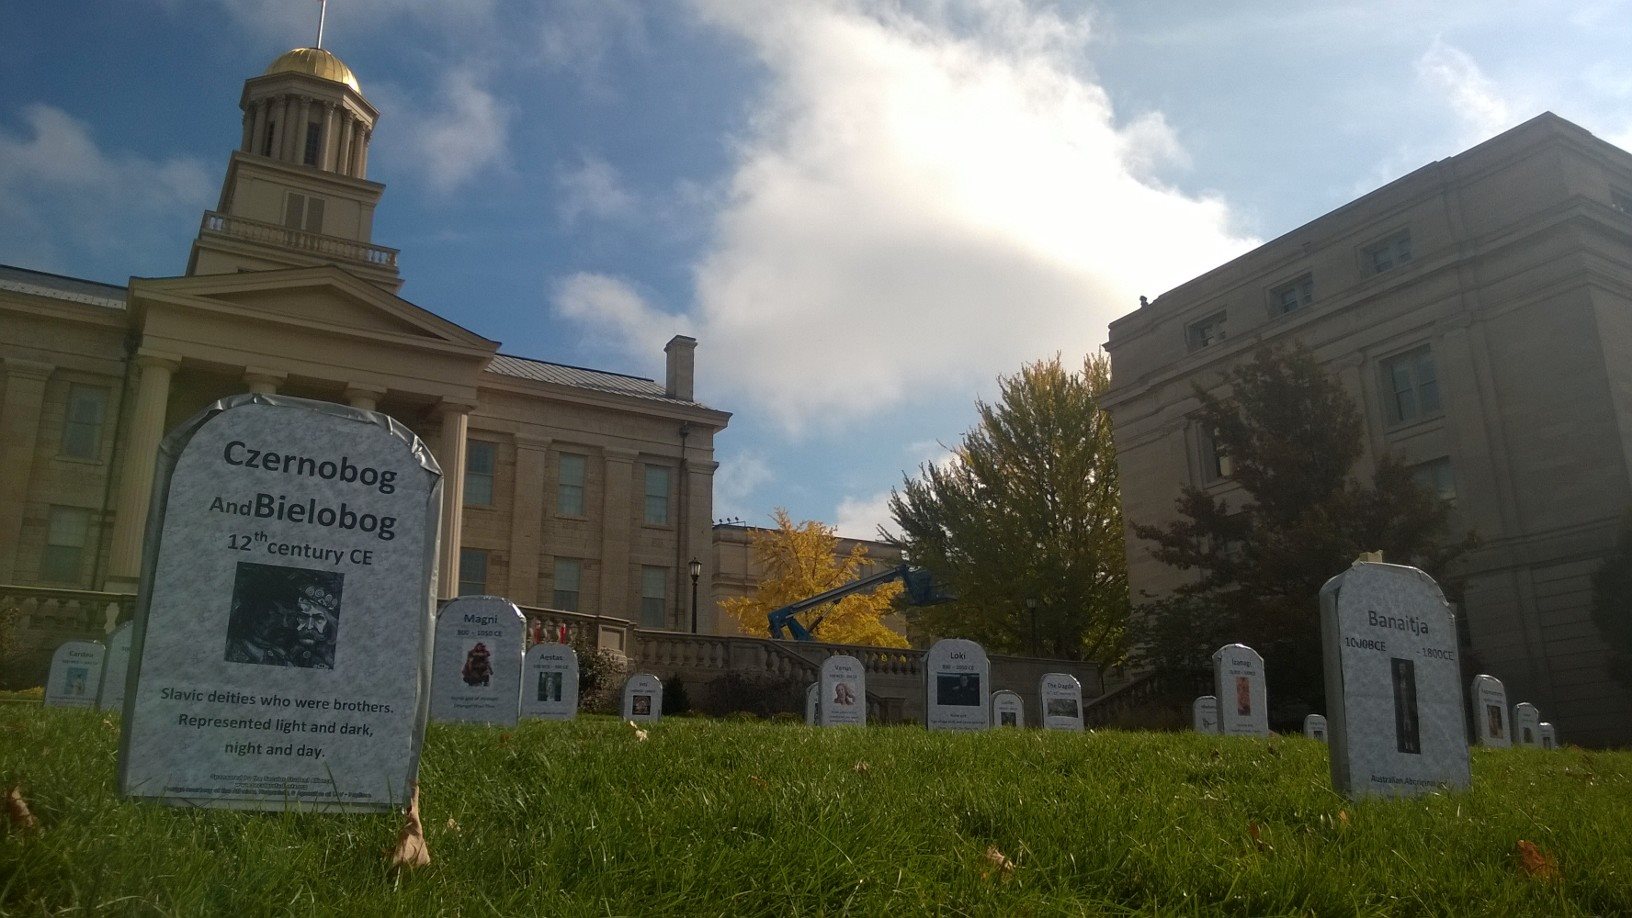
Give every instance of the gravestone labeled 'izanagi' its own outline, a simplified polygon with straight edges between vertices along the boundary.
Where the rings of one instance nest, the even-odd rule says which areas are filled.
[[[1025,724],[1023,700],[1019,694],[1010,690],[1001,690],[991,695],[991,710],[992,724],[998,728],[1023,728]]]
[[[123,710],[130,661],[133,624],[128,621],[115,628],[108,638],[98,696],[97,707],[102,710]]]
[[[578,709],[580,672],[577,654],[571,646],[559,643],[537,643],[527,651],[523,661],[520,717],[555,720],[569,720],[575,717]]]
[[[244,395],[215,403],[170,434],[161,448],[148,525],[132,648],[132,678],[120,754],[120,789],[126,795],[180,804],[261,809],[299,808],[385,810],[405,801],[417,769],[429,701],[431,635],[441,480],[436,462],[412,432],[384,414],[279,396]]]
[[[1309,714],[1304,718],[1303,729],[1305,737],[1323,742],[1327,741],[1327,719],[1321,714]]]
[[[1218,709],[1217,698],[1211,694],[1197,697],[1193,702],[1192,707],[1193,728],[1196,732],[1214,734],[1219,733],[1218,722]]]
[[[943,639],[932,645],[925,657],[926,699],[926,726],[932,730],[984,730],[989,726],[988,715],[989,662],[985,651],[975,642],[962,639]]]
[[[1556,738],[1556,731],[1553,725],[1548,722],[1541,722],[1538,726],[1538,734],[1540,738],[1542,748],[1549,750],[1556,748],[1557,743]]]
[[[525,617],[514,604],[498,596],[463,596],[444,604],[436,622],[431,711],[433,721],[483,723],[511,726],[517,722],[526,625]]]
[[[1509,748],[1512,742],[1512,731],[1509,719],[1507,698],[1503,684],[1499,679],[1489,675],[1480,674],[1473,678],[1470,690],[1475,736],[1478,745],[1496,748]]]
[[[1512,720],[1514,743],[1520,746],[1539,748],[1541,744],[1539,726],[1541,722],[1539,710],[1528,701],[1514,705],[1512,712]]]
[[[1213,656],[1214,684],[1220,733],[1225,735],[1268,736],[1267,699],[1264,677],[1264,663],[1261,656],[1251,648],[1241,644],[1230,644],[1219,649]]]
[[[861,726],[866,724],[866,695],[864,666],[857,657],[846,655],[833,655],[824,660],[820,671],[818,721],[822,727],[846,725]]]
[[[105,657],[105,646],[95,641],[73,640],[59,645],[53,654],[44,697],[45,706],[90,708],[96,705]]]
[[[1471,783],[1454,614],[1434,580],[1416,568],[1375,562],[1357,562],[1322,587],[1320,600],[1327,707],[1331,723],[1330,760],[1334,789],[1352,797],[1417,795],[1445,787],[1466,788]]]
[[[625,684],[622,697],[622,716],[624,720],[655,722],[661,718],[663,684],[656,676],[644,673],[638,673],[629,677]]]
[[[816,726],[818,722],[821,691],[821,684],[817,682],[808,685],[805,697],[805,722],[807,726]]]
[[[1073,675],[1062,673],[1048,673],[1040,678],[1039,695],[1043,729],[1055,730],[1082,731],[1084,727],[1082,711],[1081,684]]]

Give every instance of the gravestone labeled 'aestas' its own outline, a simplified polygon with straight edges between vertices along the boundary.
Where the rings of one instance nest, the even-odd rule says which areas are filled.
[[[96,705],[105,657],[105,646],[99,642],[75,640],[60,644],[53,653],[44,698],[45,706],[90,708]]]
[[[1321,714],[1309,714],[1304,718],[1303,729],[1305,737],[1323,742],[1327,741],[1327,719]]]
[[[496,596],[464,596],[446,603],[437,617],[432,685],[431,717],[434,721],[515,725],[518,719],[526,620],[515,604]]]
[[[1212,657],[1219,728],[1218,732],[1225,735],[1269,736],[1266,694],[1263,659],[1255,650],[1242,644],[1230,644],[1219,649]]]
[[[427,714],[441,475],[434,458],[412,432],[386,415],[337,405],[276,396],[244,395],[215,403],[170,434],[161,448],[148,527],[132,647],[132,677],[120,754],[120,788],[125,795],[179,804],[264,809],[314,808],[382,811],[401,804],[415,778]]]
[[[1556,738],[1556,731],[1553,725],[1548,722],[1541,722],[1538,726],[1538,734],[1540,738],[1542,748],[1549,750],[1556,748],[1557,743]]]
[[[1073,675],[1062,673],[1047,673],[1040,678],[1039,695],[1043,729],[1055,730],[1082,731],[1084,727],[1082,711],[1081,684]]]
[[[621,711],[624,720],[656,722],[662,717],[662,683],[656,676],[645,673],[638,673],[629,677],[624,686]]]
[[[1212,695],[1198,696],[1193,702],[1192,709],[1193,729],[1197,732],[1202,733],[1217,734],[1219,730],[1218,725],[1218,706],[1216,697]]]
[[[1010,690],[1001,690],[991,694],[991,723],[998,728],[1022,728],[1025,724],[1023,700],[1019,694]]]
[[[574,718],[578,710],[580,670],[576,652],[571,646],[559,643],[537,643],[527,651],[523,661],[520,717],[555,720],[569,720]]]
[[[833,655],[823,661],[820,671],[818,721],[821,726],[861,726],[866,724],[866,704],[865,671],[862,661],[851,655]]]
[[[108,637],[97,703],[97,707],[102,710],[123,710],[130,659],[133,623],[128,621],[116,627]]]
[[[1500,680],[1490,675],[1480,674],[1473,678],[1470,690],[1475,736],[1478,745],[1496,748],[1509,748],[1512,742],[1512,734],[1505,688]]]
[[[1330,760],[1334,789],[1352,797],[1417,795],[1445,787],[1466,788],[1471,782],[1454,614],[1434,581],[1420,570],[1407,566],[1361,561],[1330,580],[1321,590],[1320,601],[1327,708],[1331,723]]]
[[[807,726],[817,726],[820,706],[821,684],[817,682],[808,685],[805,697],[805,722]]]
[[[1512,720],[1514,743],[1520,746],[1539,748],[1541,744],[1539,726],[1541,722],[1539,711],[1536,706],[1528,702],[1515,704],[1512,711]]]
[[[943,639],[932,645],[925,657],[926,701],[926,726],[932,730],[984,730],[989,726],[988,687],[990,679],[988,658],[983,648],[975,642],[962,639]]]

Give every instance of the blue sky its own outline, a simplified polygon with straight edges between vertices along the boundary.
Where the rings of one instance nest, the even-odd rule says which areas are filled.
[[[663,343],[676,332],[697,336],[700,397],[736,416],[717,444],[716,514],[764,523],[775,506],[868,537],[904,473],[945,456],[1003,373],[1058,351],[1071,363],[1103,343],[1108,321],[1176,284],[1405,173],[1549,109],[1624,147],[1632,142],[1632,2],[1198,2],[1028,3],[1021,0],[549,0],[331,0],[325,45],[351,66],[382,116],[371,151],[370,177],[388,185],[374,241],[402,249],[403,296],[527,356],[661,378]],[[0,262],[101,280],[179,274],[202,211],[214,206],[227,156],[238,140],[240,85],[283,51],[313,41],[316,0],[0,0]]]

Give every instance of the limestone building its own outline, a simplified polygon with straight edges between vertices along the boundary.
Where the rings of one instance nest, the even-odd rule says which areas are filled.
[[[1453,531],[1476,530],[1484,545],[1465,560],[1464,641],[1484,670],[1504,680],[1511,700],[1535,702],[1568,742],[1632,742],[1632,710],[1626,691],[1606,674],[1604,643],[1589,617],[1590,575],[1604,562],[1619,520],[1632,506],[1632,155],[1551,114],[1544,114],[1461,154],[1432,163],[1168,292],[1110,325],[1113,388],[1108,396],[1120,461],[1125,515],[1130,522],[1159,523],[1172,519],[1180,485],[1189,483],[1223,496],[1238,492],[1194,416],[1193,382],[1208,387],[1260,345],[1301,341],[1316,353],[1364,410],[1367,452],[1360,473],[1385,452],[1399,455],[1454,507]],[[1158,562],[1129,532],[1129,582],[1135,596],[1165,594],[1188,576]]]

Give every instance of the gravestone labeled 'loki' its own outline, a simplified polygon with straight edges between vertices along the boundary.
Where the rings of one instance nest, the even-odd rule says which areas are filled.
[[[1219,733],[1218,722],[1218,706],[1216,697],[1212,695],[1204,695],[1195,699],[1192,705],[1193,728],[1196,732],[1215,734]]]
[[[1318,714],[1310,714],[1305,717],[1303,728],[1305,737],[1323,742],[1327,742],[1327,722],[1325,716]]]
[[[865,726],[866,719],[865,669],[860,660],[850,655],[833,655],[824,660],[820,670],[818,721],[822,727],[846,725]]]
[[[580,672],[577,654],[571,646],[559,643],[537,643],[527,651],[523,662],[520,717],[556,720],[569,720],[575,717],[578,709]]]
[[[1509,748],[1512,742],[1512,733],[1505,688],[1500,680],[1488,675],[1480,674],[1473,678],[1470,691],[1476,742],[1481,746],[1497,748]]]
[[[403,803],[415,778],[428,709],[441,475],[434,458],[412,432],[384,414],[281,396],[243,395],[216,402],[171,433],[161,447],[148,524],[132,647],[133,670],[120,751],[120,789],[124,795],[186,805],[260,809],[386,810]]]
[[[434,721],[481,723],[512,726],[517,722],[526,621],[519,609],[505,598],[491,596],[464,596],[446,603],[437,617],[432,682],[431,716]]]
[[[926,703],[926,726],[932,730],[983,730],[989,727],[988,686],[990,680],[988,658],[982,647],[973,641],[961,639],[943,639],[932,645],[925,657]]]
[[[1548,722],[1541,722],[1538,726],[1538,734],[1540,738],[1542,748],[1547,750],[1556,749],[1556,731],[1553,725]]]
[[[1055,730],[1082,731],[1084,727],[1082,712],[1081,684],[1073,675],[1061,673],[1047,673],[1040,680],[1039,695],[1043,729]]]
[[[1539,726],[1541,722],[1538,709],[1528,701],[1514,705],[1512,713],[1512,720],[1514,743],[1520,746],[1540,748],[1541,742]]]
[[[644,673],[638,673],[631,676],[625,683],[622,699],[622,718],[627,721],[658,721],[662,714],[662,683],[656,676]]]
[[[123,710],[129,666],[133,623],[128,621],[119,626],[109,635],[98,696],[97,707],[102,710]]]
[[[96,705],[105,656],[104,644],[93,641],[73,640],[59,645],[53,653],[43,704],[50,706],[91,708]]]
[[[998,728],[1021,728],[1025,725],[1023,700],[1019,694],[1010,690],[1002,690],[991,694],[991,710],[992,724]]]
[[[1330,763],[1334,789],[1351,797],[1420,795],[1443,787],[1467,788],[1471,780],[1454,614],[1434,580],[1420,570],[1407,566],[1361,561],[1329,580],[1319,593],[1327,710],[1331,722]]]
[[[1263,658],[1251,648],[1241,644],[1230,644],[1219,649],[1213,656],[1214,683],[1219,727],[1218,732],[1225,735],[1269,736]]]
[[[817,726],[820,704],[821,684],[818,682],[808,685],[805,698],[805,722],[807,726]]]

